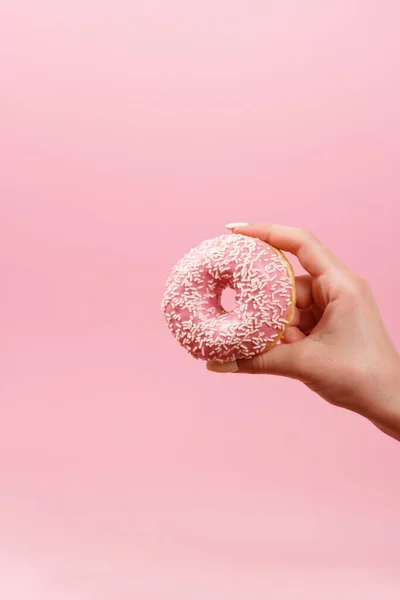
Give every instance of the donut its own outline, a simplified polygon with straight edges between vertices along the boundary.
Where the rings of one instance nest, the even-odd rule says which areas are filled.
[[[226,363],[240,359],[247,359],[268,350],[280,340],[293,316],[295,304],[295,291],[293,270],[288,260],[279,250],[259,239],[239,234],[228,234],[204,241],[189,251],[173,268],[167,282],[162,307],[168,327],[177,340],[193,357],[210,362]],[[236,308],[232,311],[226,311],[221,304],[222,292],[228,286],[236,292]]]

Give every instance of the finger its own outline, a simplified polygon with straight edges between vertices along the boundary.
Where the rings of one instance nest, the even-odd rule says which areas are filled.
[[[293,314],[292,320],[290,322],[289,326],[286,331],[285,336],[291,327],[298,328],[304,333],[309,333],[315,326],[317,322],[314,312],[314,307],[312,306],[308,308],[300,310],[298,307],[295,307]]]
[[[373,421],[371,422],[381,431],[390,437],[391,437],[397,441],[400,441],[400,434],[395,432],[392,430]]]
[[[315,322],[316,323],[318,323],[320,320],[323,314],[323,310],[317,306],[313,304],[312,311]]]
[[[282,342],[286,344],[286,343],[290,344],[298,342],[302,340],[306,337],[305,333],[298,327],[294,326],[289,326],[286,330],[284,337],[282,338]]]
[[[313,307],[309,307],[311,308],[300,311],[299,322],[298,326],[301,331],[305,334],[309,334],[316,325],[316,320],[314,315],[314,311]]]
[[[238,371],[242,373],[259,374],[271,374],[284,376],[292,378],[301,379],[307,377],[307,370],[309,363],[305,358],[305,351],[307,340],[304,340],[298,343],[277,345],[270,350],[254,357],[250,359],[237,360]]]
[[[213,362],[207,361],[206,366],[207,370],[214,372],[221,373],[232,373],[238,371],[238,366],[236,361],[232,361],[224,363]]]
[[[233,233],[240,233],[261,239],[280,249],[291,253],[297,256],[298,260],[308,273],[314,277],[318,277],[333,267],[340,268],[344,268],[339,259],[312,234],[306,230],[267,223],[254,223],[246,226],[242,225],[230,227]]]
[[[307,308],[312,305],[313,301],[312,288],[312,284],[313,278],[309,275],[303,275],[299,276],[296,276],[295,280],[296,290],[296,303],[299,308],[303,309]]]
[[[298,326],[300,322],[300,314],[301,312],[298,307],[295,307],[294,309],[292,318],[290,322],[290,326]]]

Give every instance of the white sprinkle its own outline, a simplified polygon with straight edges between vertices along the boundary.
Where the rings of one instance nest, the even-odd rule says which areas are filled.
[[[229,235],[206,241],[194,248],[176,264],[168,280],[162,306],[168,326],[180,342],[196,357],[205,358],[205,354],[221,363],[228,359],[252,356],[262,350],[269,341],[273,341],[279,335],[272,330],[281,330],[288,321],[283,318],[292,302],[291,284],[285,263],[270,247],[260,240],[239,235]],[[226,284],[237,291],[237,308],[233,314],[221,312],[221,294]],[[182,315],[176,311],[180,308]]]

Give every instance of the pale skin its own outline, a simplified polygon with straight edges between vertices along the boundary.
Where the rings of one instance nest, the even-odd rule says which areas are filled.
[[[331,404],[353,411],[367,418],[384,432],[400,442],[400,358],[385,328],[368,282],[348,268],[310,232],[300,229],[265,223],[256,223],[248,225],[226,226],[233,232],[259,238],[282,250],[295,255],[307,273],[296,278],[296,292],[297,300],[293,318],[281,343],[264,353],[247,360],[238,360],[230,370],[242,373],[279,375],[299,380]],[[217,363],[207,365],[209,370],[218,371],[222,367]]]

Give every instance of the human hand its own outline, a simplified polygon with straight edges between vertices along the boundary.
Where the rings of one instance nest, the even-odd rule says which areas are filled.
[[[296,277],[297,304],[293,318],[286,331],[282,342],[266,352],[251,359],[237,361],[238,371],[244,373],[281,375],[299,380],[330,403],[353,411],[366,417],[386,433],[400,441],[400,359],[384,326],[368,282],[354,273],[347,267],[311,233],[300,229],[262,223],[230,227],[233,232],[259,238],[284,251],[294,254],[308,274]],[[218,363],[213,363],[207,367],[215,372],[221,368]]]

